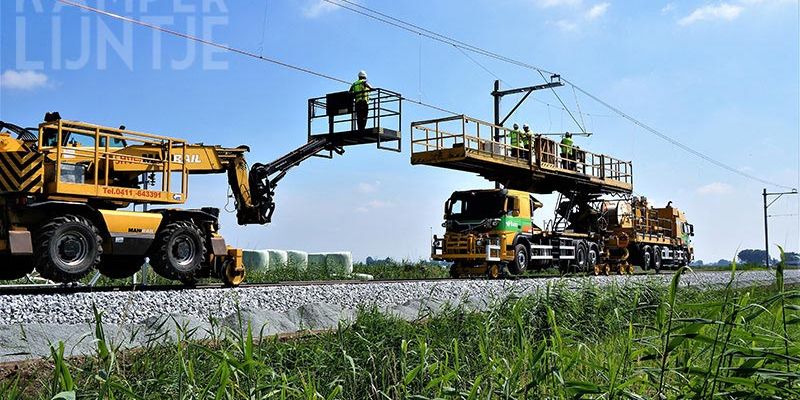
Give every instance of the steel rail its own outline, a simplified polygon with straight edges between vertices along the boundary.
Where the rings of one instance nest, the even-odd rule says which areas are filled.
[[[157,285],[143,285],[139,284],[131,285],[101,286],[49,284],[0,285],[0,296],[31,295],[64,295],[82,293],[139,292],[153,292],[199,290],[222,290],[295,286],[301,287],[306,286],[359,285],[374,284],[395,284],[414,283],[460,281],[489,280],[485,277],[477,276],[461,278],[430,278],[408,279],[358,280],[322,280],[300,281],[285,281],[258,283],[246,283],[236,287],[228,287],[222,284],[208,284],[186,285],[177,284]],[[597,276],[591,273],[576,273],[578,274],[552,275],[533,275],[511,276],[495,279],[499,281],[509,281],[563,278],[591,278]],[[639,272],[632,274],[612,274],[599,276],[618,276],[625,277],[630,276],[665,275],[673,271],[663,271],[659,273],[645,272]]]

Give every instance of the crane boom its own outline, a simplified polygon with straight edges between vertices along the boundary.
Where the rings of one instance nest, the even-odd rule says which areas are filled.
[[[290,169],[325,150],[331,151],[341,155],[344,151],[343,147],[337,146],[326,136],[312,139],[307,143],[267,164],[255,163],[249,171],[246,186],[235,168],[229,170],[229,181],[237,203],[237,220],[240,225],[253,224],[265,224],[270,223],[275,208],[274,195],[277,184],[287,173]],[[242,189],[249,188],[249,192]]]

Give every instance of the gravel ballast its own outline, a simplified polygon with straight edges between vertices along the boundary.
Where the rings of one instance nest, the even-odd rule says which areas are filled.
[[[73,355],[84,354],[92,351],[92,338],[84,335],[92,332],[95,319],[93,306],[102,313],[107,330],[127,343],[124,347],[135,347],[159,331],[170,333],[179,325],[210,329],[209,318],[217,320],[220,324],[239,329],[237,310],[241,311],[242,319],[251,322],[256,333],[262,329],[265,335],[295,332],[308,329],[326,329],[336,327],[341,321],[350,321],[360,306],[375,306],[406,319],[415,319],[423,312],[439,309],[442,305],[467,303],[479,308],[491,301],[512,294],[533,294],[550,283],[559,281],[568,285],[580,285],[590,279],[599,285],[640,283],[648,281],[668,284],[673,275],[639,275],[581,278],[565,278],[502,280],[458,280],[412,281],[397,283],[376,282],[355,284],[301,285],[250,287],[231,289],[191,289],[168,291],[77,293],[54,295],[0,295],[0,362],[49,355],[49,344],[64,340]],[[727,284],[731,274],[724,272],[685,273],[681,280],[683,286],[713,287]],[[737,287],[771,284],[775,281],[774,272],[762,271],[737,272]],[[785,283],[800,283],[800,271],[790,270],[785,273]]]

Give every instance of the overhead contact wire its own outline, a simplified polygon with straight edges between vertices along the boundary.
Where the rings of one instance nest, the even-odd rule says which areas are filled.
[[[323,0],[329,3],[340,7],[413,33],[421,35],[437,41],[458,47],[514,65],[537,71],[541,76],[545,73],[553,75],[554,73],[545,69],[486,50],[402,20],[347,0]],[[643,129],[704,160],[733,173],[751,180],[780,188],[791,189],[791,187],[767,180],[744,172],[700,152],[655,129],[595,96],[566,79],[562,78],[563,81],[600,104]],[[559,96],[559,101],[577,125],[581,126],[563,102]]]
[[[344,84],[349,85],[349,81],[303,67],[294,65],[275,59],[263,56],[238,48],[218,43],[181,32],[176,31],[135,19],[92,7],[70,0],[56,0],[60,3],[100,14],[126,22],[156,30],[165,33],[178,37],[198,42],[206,45],[264,61],[287,68]],[[450,110],[427,103],[419,100],[402,97],[405,100],[412,103],[439,111],[461,116],[461,114]]]

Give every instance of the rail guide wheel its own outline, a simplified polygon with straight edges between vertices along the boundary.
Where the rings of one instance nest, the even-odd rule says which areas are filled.
[[[237,266],[234,260],[229,259],[222,262],[220,274],[221,278],[226,286],[231,287],[236,287],[240,285],[244,282],[246,274],[246,269],[242,266]]]
[[[501,269],[499,264],[491,264],[488,268],[487,273],[490,279],[498,279],[501,275]]]

